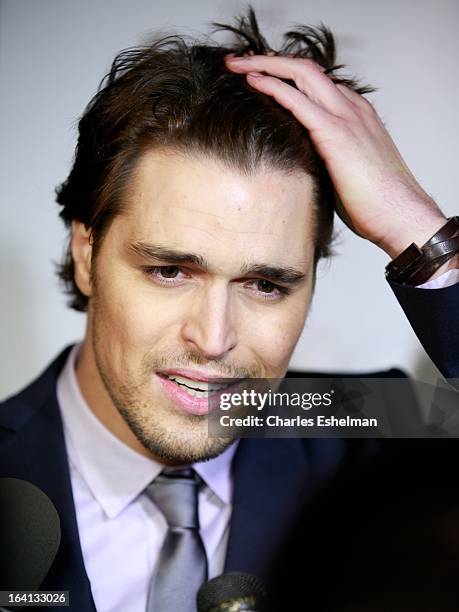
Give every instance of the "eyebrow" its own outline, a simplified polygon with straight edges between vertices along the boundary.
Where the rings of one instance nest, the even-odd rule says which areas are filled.
[[[200,255],[172,249],[140,241],[135,241],[127,245],[128,252],[146,259],[171,264],[189,264],[197,266],[207,271],[210,267],[207,261]],[[289,286],[294,286],[299,284],[304,281],[307,275],[300,270],[290,267],[279,266],[263,263],[245,264],[241,269],[241,275],[245,276],[254,275],[261,276],[271,281]]]

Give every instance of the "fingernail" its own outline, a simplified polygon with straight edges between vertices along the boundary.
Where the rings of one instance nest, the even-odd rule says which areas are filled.
[[[225,58],[227,61],[236,62],[244,61],[247,59],[244,57],[239,57],[229,56],[225,56]]]

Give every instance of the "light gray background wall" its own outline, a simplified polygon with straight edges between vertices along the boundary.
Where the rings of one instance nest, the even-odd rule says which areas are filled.
[[[144,42],[151,31],[176,29],[183,33],[207,32],[211,20],[229,20],[246,7],[243,1],[181,0],[2,0],[0,5],[1,203],[0,247],[1,339],[0,397],[5,397],[36,375],[64,345],[83,337],[85,316],[68,310],[54,276],[52,263],[61,257],[65,240],[64,228],[58,218],[53,189],[68,173],[76,140],[75,123],[118,49]],[[252,0],[262,26],[274,42],[291,23],[327,24],[337,35],[341,61],[380,89],[370,96],[418,180],[450,216],[458,211],[457,178],[459,40],[458,31],[459,3],[455,0],[316,0]],[[428,380],[436,375],[384,279],[383,270],[388,258],[381,250],[343,230],[336,259],[321,269],[312,311],[292,361],[292,367],[334,370],[372,370],[396,365]]]

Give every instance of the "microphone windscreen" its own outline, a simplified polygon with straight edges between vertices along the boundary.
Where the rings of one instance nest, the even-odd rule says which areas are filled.
[[[0,478],[0,590],[38,590],[50,568],[59,548],[61,536],[59,516],[52,502],[43,491],[29,482],[13,478]]]
[[[241,602],[241,609],[260,611],[266,609],[266,590],[263,581],[258,577],[251,574],[236,572],[228,572],[212,579],[200,587],[197,597],[197,602],[198,612],[209,612],[218,608],[224,610],[224,603],[233,604],[233,607],[227,607],[228,610],[237,610],[237,603]],[[246,607],[242,607],[244,599]],[[247,606],[250,600],[250,608]]]

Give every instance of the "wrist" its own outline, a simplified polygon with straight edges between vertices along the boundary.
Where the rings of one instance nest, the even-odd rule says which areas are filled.
[[[450,269],[454,269],[458,264],[459,242],[459,217],[455,216],[449,219],[422,244],[412,243],[388,263],[386,267],[386,279],[414,286],[420,285],[439,276]]]
[[[379,246],[393,259],[405,250],[409,246],[414,242],[418,247],[422,247],[448,220],[444,215],[440,214],[430,217],[423,215],[410,220],[406,218],[401,221],[396,231],[395,231],[384,240],[379,243]]]

